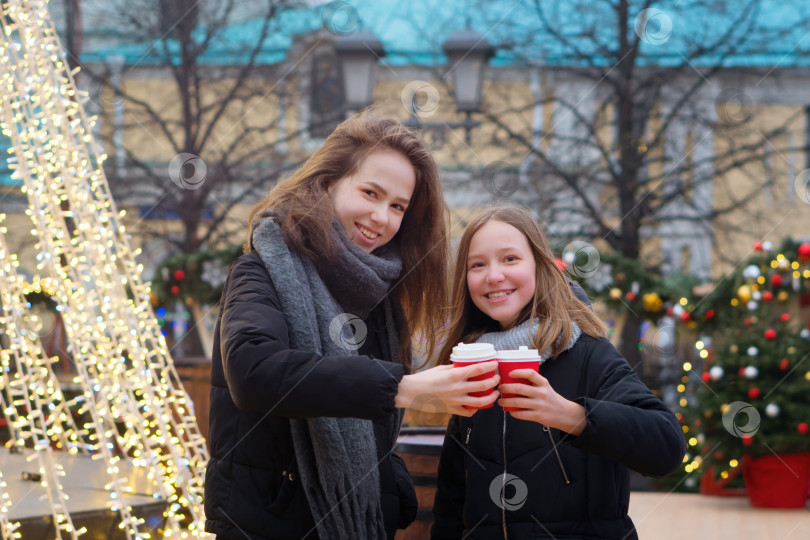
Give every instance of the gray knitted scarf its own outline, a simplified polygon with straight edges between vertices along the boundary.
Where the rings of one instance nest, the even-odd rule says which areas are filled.
[[[256,219],[252,225],[252,246],[259,254],[275,287],[290,330],[293,347],[328,355],[355,355],[366,335],[351,321],[364,320],[376,305],[384,301],[391,362],[399,362],[398,303],[390,299],[388,293],[403,268],[396,245],[385,245],[380,255],[367,254],[354,245],[336,221],[332,228],[340,251],[322,278],[311,260],[291,252],[284,241],[281,230],[270,213]],[[301,480],[321,540],[334,539],[376,540],[386,538],[380,499],[380,485],[376,447],[372,420],[352,418],[317,417],[291,420],[292,437]],[[393,423],[390,443],[392,449],[401,421],[401,413]]]
[[[478,338],[477,343],[489,343],[493,345],[496,350],[508,350],[517,349],[521,346],[531,346],[535,336],[540,326],[540,321],[537,319],[530,319],[506,331],[485,333]],[[572,348],[582,333],[578,325],[572,321],[572,337],[568,345],[565,350]],[[540,353],[542,358],[541,362],[548,360],[551,356],[551,349],[550,347]]]

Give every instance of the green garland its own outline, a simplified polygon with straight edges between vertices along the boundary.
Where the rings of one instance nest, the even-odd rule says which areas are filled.
[[[153,304],[162,305],[178,299],[193,299],[202,304],[213,304],[219,301],[224,283],[224,278],[230,265],[242,254],[242,244],[230,244],[222,248],[201,250],[192,254],[183,253],[172,257],[163,262],[158,269],[152,283]],[[205,272],[214,270],[214,279]]]

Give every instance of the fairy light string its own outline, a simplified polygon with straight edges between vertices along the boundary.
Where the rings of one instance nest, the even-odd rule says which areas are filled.
[[[106,156],[98,151],[91,135],[92,121],[86,117],[81,103],[88,97],[76,90],[75,80],[64,64],[62,49],[43,0],[10,0],[6,4],[0,41],[2,132],[12,139],[15,159],[10,162],[14,177],[23,181],[38,244],[38,270],[51,279],[62,316],[83,399],[79,412],[89,414],[91,420],[74,434],[73,441],[83,440],[88,450],[105,462],[109,480],[110,508],[118,512],[127,538],[146,538],[139,528],[142,522],[122,499],[130,489],[118,467],[124,458],[145,471],[154,491],[169,501],[164,537],[202,537],[203,512],[202,501],[204,471],[209,452],[196,424],[192,403],[184,391],[149,303],[149,287],[140,278],[141,267],[134,261],[138,253],[131,249],[104,175],[102,164]],[[61,428],[36,432],[49,441],[57,439],[67,448],[71,439]],[[56,502],[52,506],[55,512],[68,513]],[[32,430],[28,424],[20,424],[20,430]]]
[[[14,255],[9,254],[5,240],[6,228],[0,226],[0,320],[8,346],[0,351],[2,391],[0,395],[5,419],[12,435],[11,444],[21,448],[33,448],[35,452],[26,458],[30,461],[37,461],[42,486],[48,499],[52,514],[56,537],[60,539],[66,536],[75,539],[81,531],[76,531],[67,509],[68,497],[59,480],[65,474],[51,446],[52,441],[59,447],[73,454],[81,449],[79,431],[71,415],[70,403],[65,400],[56,377],[51,367],[52,359],[46,358],[31,328],[31,323],[36,324],[36,315],[25,315],[28,305],[23,296],[22,278],[17,272],[18,263]],[[0,222],[6,218],[0,215]]]

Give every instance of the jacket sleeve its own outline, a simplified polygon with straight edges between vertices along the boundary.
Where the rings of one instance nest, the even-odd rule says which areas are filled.
[[[260,258],[255,253],[241,256],[234,264],[221,300],[220,352],[228,388],[235,405],[241,409],[293,418],[302,418],[322,416],[372,419],[390,414],[393,410],[399,382],[405,373],[403,365],[363,356],[327,356],[291,348],[287,323],[271,280]]]
[[[567,436],[573,445],[624,465],[645,475],[660,477],[673,472],[681,463],[686,450],[686,442],[678,421],[666,405],[653,395],[623,357],[605,338],[593,342],[586,353],[585,374],[590,386],[586,395],[575,400],[585,407],[587,425],[578,437]]]
[[[459,540],[463,535],[463,511],[465,502],[466,484],[465,463],[463,442],[460,432],[459,417],[454,415],[449,422],[442,448],[438,467],[437,480],[437,489],[434,501],[433,512],[434,522],[431,528],[431,539],[436,540],[448,539]]]

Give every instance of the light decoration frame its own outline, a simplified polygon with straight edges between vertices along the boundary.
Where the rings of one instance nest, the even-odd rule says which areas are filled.
[[[39,255],[37,268],[55,287],[53,298],[62,315],[71,352],[78,374],[74,381],[81,389],[79,412],[91,416],[84,426],[70,426],[67,419],[53,414],[51,430],[39,410],[66,406],[40,347],[23,338],[19,344],[20,360],[14,376],[53,389],[42,393],[30,390],[24,399],[34,400],[27,415],[8,410],[17,445],[33,445],[40,460],[41,484],[48,492],[59,539],[63,532],[76,539],[83,531],[73,529],[58,478],[62,474],[53,458],[52,444],[74,452],[87,452],[104,461],[109,482],[104,486],[110,494],[109,508],[120,515],[120,525],[129,539],[148,538],[123,496],[132,489],[118,469],[122,458],[145,471],[154,493],[168,501],[164,538],[211,537],[202,531],[205,518],[202,505],[204,472],[209,456],[205,441],[198,429],[191,401],[183,388],[149,301],[149,285],[141,280],[142,265],[137,264],[121,219],[125,214],[116,210],[102,166],[106,157],[96,145],[91,132],[94,120],[87,117],[82,106],[89,96],[77,90],[73,73],[66,67],[63,50],[48,13],[46,0],[7,0],[0,23],[0,130],[12,140],[14,157],[8,161],[15,178],[23,181]],[[30,316],[14,261],[10,256],[0,276],[0,288],[13,283],[6,297],[19,300],[17,318],[5,318],[22,329]],[[0,526],[10,531],[17,525],[7,521],[8,497],[0,482]],[[190,524],[181,523],[184,515],[190,517]]]

